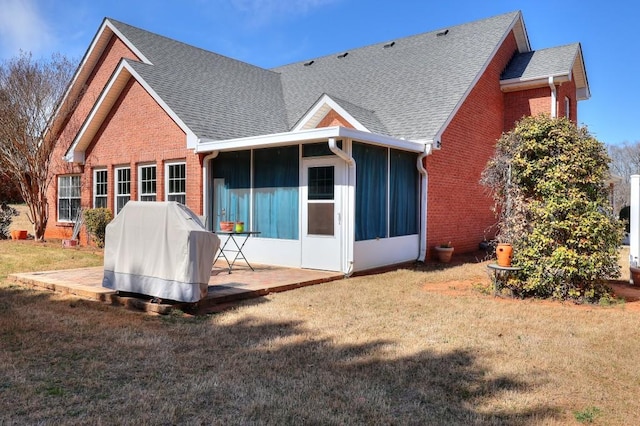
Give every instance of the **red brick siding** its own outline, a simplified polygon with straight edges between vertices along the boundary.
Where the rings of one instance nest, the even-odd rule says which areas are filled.
[[[557,98],[558,104],[557,113],[558,117],[562,117],[566,115],[565,108],[565,98],[569,98],[570,109],[570,113],[569,117],[572,122],[577,123],[577,111],[576,88],[573,78],[571,81],[562,83],[561,85],[557,86]]]
[[[476,249],[496,220],[491,210],[492,202],[479,182],[481,173],[494,151],[495,142],[500,136],[503,130],[505,102],[500,86],[500,75],[517,48],[515,39],[511,33],[499,49],[487,68],[442,135],[442,149],[427,157],[426,165],[428,173],[427,246],[431,254],[434,245],[451,241],[457,252],[468,252]]]
[[[85,165],[82,169],[78,165],[73,166],[76,172],[82,172],[82,191],[81,204],[83,208],[93,207],[93,169],[106,167],[108,174],[108,207],[113,210],[114,202],[114,168],[120,166],[129,166],[131,170],[131,200],[138,198],[138,165],[156,163],[157,197],[159,201],[165,200],[165,163],[175,161],[185,161],[187,177],[186,204],[197,213],[202,212],[202,184],[201,159],[190,150],[186,149],[186,135],[139,83],[132,78],[123,91],[85,153]],[[68,238],[71,233],[70,225],[57,222],[57,175],[69,173],[73,167],[63,162],[52,162],[52,173],[54,177],[48,193],[49,199],[49,223],[46,234],[46,238]],[[120,48],[122,44],[118,41],[111,44],[111,50],[105,54],[100,64],[103,69],[99,69],[95,72],[87,93],[94,92],[94,86],[104,85],[108,79],[98,78],[105,74],[110,75],[118,61],[117,55],[123,54]],[[61,143],[53,158],[61,158],[69,144]],[[78,128],[68,125],[68,132],[77,132]],[[81,241],[86,242],[86,233],[82,232]]]
[[[504,127],[505,131],[511,130],[516,122],[525,116],[534,116],[541,113],[550,114],[551,106],[551,90],[549,86],[544,87],[504,93],[505,112],[504,119]]]
[[[516,122],[525,116],[534,116],[542,113],[549,115],[551,112],[551,90],[548,85],[542,87],[505,93],[504,97],[505,107],[505,131],[511,130]],[[556,86],[556,112],[558,117],[565,117],[565,97],[569,99],[570,107],[570,119],[577,124],[577,110],[576,89],[575,82],[572,80]]]
[[[340,126],[349,128],[353,128],[355,127],[351,124],[344,118],[334,110],[331,110],[318,124],[315,128],[320,128],[336,126]]]

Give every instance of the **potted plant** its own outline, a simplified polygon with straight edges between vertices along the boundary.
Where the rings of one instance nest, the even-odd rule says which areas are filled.
[[[220,226],[220,231],[227,232],[233,232],[234,230],[235,222],[233,221],[228,221],[225,219],[226,215],[226,209],[222,209],[222,210],[218,216],[220,217],[219,228]]]
[[[452,247],[451,242],[447,242],[449,243],[444,243],[439,245],[435,247],[436,252],[438,256],[439,261],[445,263],[449,263],[451,260],[454,250],[453,245]]]
[[[504,267],[510,267],[512,258],[513,250],[511,243],[501,242],[497,244],[496,249],[497,265]]]

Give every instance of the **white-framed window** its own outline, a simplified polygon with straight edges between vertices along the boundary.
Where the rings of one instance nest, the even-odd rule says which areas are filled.
[[[107,206],[108,173],[106,169],[94,169],[93,174],[93,208],[106,208]]]
[[[175,201],[184,204],[186,203],[186,162],[173,162],[166,164],[165,177],[166,182],[165,186],[166,190],[166,201]]]
[[[138,168],[138,185],[139,201],[156,201],[156,165],[154,164],[150,165],[140,165]]]
[[[63,222],[71,222],[75,221],[80,210],[81,198],[81,175],[64,175],[58,177],[58,221]]]
[[[126,166],[127,167],[119,167],[114,169],[115,179],[115,186],[114,184],[115,192],[115,214],[117,215],[124,206],[130,199],[131,189],[131,171],[130,167]]]
[[[566,118],[570,119],[570,108],[571,104],[570,103],[570,99],[567,97],[564,98],[565,116]]]

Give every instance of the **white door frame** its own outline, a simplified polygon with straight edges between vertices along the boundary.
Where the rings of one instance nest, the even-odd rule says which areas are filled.
[[[344,169],[346,165],[342,159],[335,157],[316,157],[312,158],[303,158],[301,172],[301,252],[301,267],[304,268],[337,271],[343,271],[344,253],[344,245],[345,225],[347,218],[345,214],[344,195],[346,186]],[[332,166],[334,171],[334,193],[333,200],[314,200],[310,204],[333,204],[333,235],[316,235],[307,233],[309,229],[308,216],[309,212],[308,187],[308,173],[310,168]]]

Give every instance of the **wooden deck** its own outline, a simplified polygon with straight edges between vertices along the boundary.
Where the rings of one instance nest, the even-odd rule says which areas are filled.
[[[343,278],[341,273],[302,269],[286,268],[264,265],[254,265],[255,272],[246,267],[235,267],[230,275],[221,265],[216,265],[209,282],[208,295],[197,303],[186,303],[170,301],[152,301],[151,297],[141,295],[121,293],[102,287],[103,267],[99,267],[11,274],[8,279],[20,285],[73,295],[83,298],[107,302],[155,313],[166,314],[176,309],[191,313],[199,313],[220,310],[239,300],[258,297],[274,292],[285,291],[309,285],[313,285]]]

